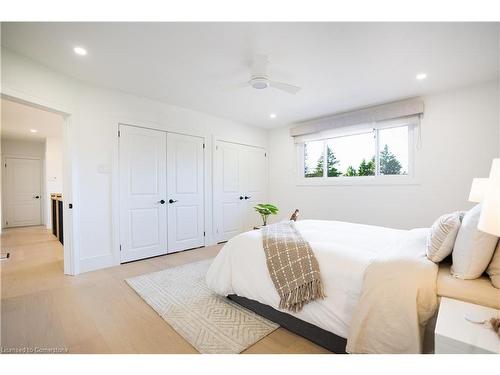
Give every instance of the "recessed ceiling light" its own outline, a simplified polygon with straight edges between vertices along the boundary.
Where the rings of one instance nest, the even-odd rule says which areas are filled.
[[[268,116],[272,119],[274,119],[278,116],[274,113],[272,113]]]
[[[30,129],[30,132],[33,133],[37,133],[37,129]]]
[[[419,73],[416,75],[416,79],[419,80],[423,80],[427,78],[427,74],[425,73]]]
[[[82,55],[81,56],[87,55],[87,50],[85,48],[81,47],[75,47],[73,48],[74,52],[78,55]]]

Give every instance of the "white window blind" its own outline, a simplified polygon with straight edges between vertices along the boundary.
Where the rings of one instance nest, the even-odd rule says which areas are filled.
[[[409,99],[342,113],[316,120],[301,123],[300,125],[290,129],[290,133],[294,138],[296,144],[315,139],[325,139],[334,136],[350,135],[358,133],[362,133],[371,128],[386,126],[398,126],[399,123],[409,123],[418,124],[419,118],[424,111],[424,105],[422,100],[418,98]]]

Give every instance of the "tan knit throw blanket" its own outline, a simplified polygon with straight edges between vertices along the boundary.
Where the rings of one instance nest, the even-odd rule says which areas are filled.
[[[295,312],[299,311],[308,302],[316,299],[325,297],[321,280],[319,266],[310,246],[302,237],[295,227],[294,222],[283,222],[262,227],[263,245],[266,257],[267,266],[271,277],[277,291],[281,299],[279,307]]]

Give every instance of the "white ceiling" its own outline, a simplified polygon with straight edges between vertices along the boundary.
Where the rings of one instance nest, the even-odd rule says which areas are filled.
[[[54,69],[86,82],[198,110],[222,117],[267,128],[318,117],[353,108],[404,98],[499,78],[499,23],[2,23],[2,45],[34,59]],[[270,73],[272,79],[301,86],[302,90],[295,96],[270,89],[258,91],[250,88],[228,91],[223,88],[249,79],[249,64],[253,54],[267,54],[271,60]],[[88,56],[76,56],[71,49],[77,45],[87,48]],[[428,79],[417,82],[415,74],[426,71]],[[277,113],[277,119],[269,119],[269,113]]]
[[[41,141],[48,137],[62,137],[62,130],[63,120],[62,116],[57,114],[2,98],[0,103],[1,107],[1,138],[9,138]],[[31,128],[38,131],[35,133],[30,133]]]

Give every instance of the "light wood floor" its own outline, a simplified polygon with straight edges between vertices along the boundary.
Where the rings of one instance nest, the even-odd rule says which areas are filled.
[[[1,237],[2,252],[10,252],[10,260],[0,261],[1,283],[1,345],[3,352],[16,348],[66,349],[71,353],[197,353],[195,349],[179,335],[160,317],[124,282],[126,278],[212,257],[219,251],[220,245],[158,257],[74,276],[64,276],[63,271],[63,248],[51,233],[42,227],[6,229]],[[245,353],[326,353],[326,350],[284,329],[280,328],[245,351]]]

